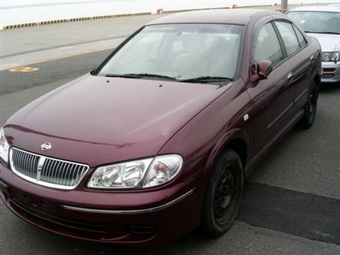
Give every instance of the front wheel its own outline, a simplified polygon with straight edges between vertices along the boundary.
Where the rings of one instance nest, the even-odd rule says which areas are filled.
[[[203,206],[202,217],[202,226],[206,234],[213,237],[221,235],[231,227],[236,217],[240,205],[244,182],[244,177],[242,164],[239,155],[234,151],[228,148],[218,159],[211,175],[208,185]]]
[[[306,103],[303,117],[301,119],[298,123],[298,127],[303,129],[307,129],[311,127],[313,124],[315,119],[317,106],[318,94],[318,88],[316,82],[314,82],[309,92],[308,97],[307,103]]]

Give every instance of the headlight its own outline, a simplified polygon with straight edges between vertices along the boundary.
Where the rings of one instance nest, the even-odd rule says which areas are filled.
[[[87,185],[89,188],[108,189],[127,189],[146,188],[161,185],[171,180],[180,172],[184,160],[178,155],[164,155],[162,156],[158,156],[154,158],[150,158],[105,166],[97,168],[91,177]]]
[[[340,56],[339,52],[323,52],[322,55],[322,61],[325,62],[333,62],[337,63],[338,60],[339,62],[339,54]]]
[[[8,163],[9,147],[9,145],[5,137],[4,131],[2,127],[0,130],[0,158],[7,163]]]

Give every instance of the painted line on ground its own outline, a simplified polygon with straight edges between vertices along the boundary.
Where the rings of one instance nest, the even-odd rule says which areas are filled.
[[[0,67],[0,72],[4,71],[8,71],[11,69],[12,69],[29,66],[42,63],[59,60],[68,58],[75,57],[88,54],[104,51],[108,50],[112,50],[116,48],[117,47],[109,47],[105,48],[102,48],[104,49],[90,51],[82,52],[74,54],[68,55],[63,56],[49,59],[33,62],[23,64],[15,65],[1,69]]]

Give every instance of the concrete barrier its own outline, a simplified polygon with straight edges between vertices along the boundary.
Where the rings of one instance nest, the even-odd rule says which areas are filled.
[[[282,1],[278,0],[261,0],[257,1],[253,0],[174,0],[89,0],[85,1],[81,0],[2,0],[0,8],[0,29],[8,29],[65,22],[71,22],[84,20],[108,18],[115,18],[123,16],[154,14],[204,9],[225,8],[232,8],[258,6],[276,6],[280,7]],[[313,4],[336,3],[340,3],[340,0],[333,1],[327,0],[288,0],[289,4]]]

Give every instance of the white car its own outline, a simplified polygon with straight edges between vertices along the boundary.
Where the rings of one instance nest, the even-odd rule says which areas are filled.
[[[307,6],[305,7],[298,7],[287,12],[287,16],[289,17],[297,24],[310,36],[312,36],[318,39],[322,48],[322,64],[323,70],[322,83],[340,83],[340,6]]]

